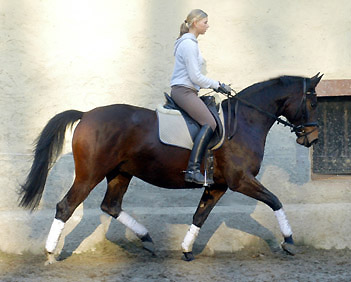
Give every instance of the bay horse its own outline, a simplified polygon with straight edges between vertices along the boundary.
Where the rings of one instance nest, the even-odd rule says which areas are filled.
[[[88,112],[69,110],[58,114],[49,121],[37,139],[33,164],[25,183],[21,188],[21,197],[19,205],[34,210],[39,204],[44,188],[48,173],[60,154],[63,146],[66,128],[78,121],[72,140],[72,149],[75,166],[75,179],[70,189],[56,207],[56,213],[45,246],[49,263],[55,262],[54,252],[66,221],[70,218],[74,211],[86,198],[95,186],[105,178],[107,179],[107,191],[101,205],[102,210],[132,230],[142,240],[144,248],[153,252],[153,243],[148,231],[144,226],[122,210],[122,201],[132,177],[136,177],[155,186],[172,189],[203,188],[199,185],[184,182],[184,174],[191,150],[163,144],[158,139],[158,123],[155,111],[140,107],[123,104],[117,104],[96,108]],[[311,78],[292,76],[283,76],[252,85],[235,95],[223,100],[222,104],[228,136],[221,147],[213,152],[214,164],[213,185],[205,188],[189,229],[182,244],[183,260],[193,260],[192,247],[200,229],[215,205],[228,189],[251,197],[268,205],[274,212],[284,239],[282,246],[284,250],[291,254],[295,252],[291,228],[286,217],[281,203],[277,197],[263,186],[256,178],[263,160],[266,137],[275,120],[290,126],[297,136],[296,143],[308,147],[318,140],[318,125],[316,121],[316,112],[317,100],[315,88],[323,76],[318,74]],[[235,132],[229,127],[235,123]],[[278,116],[283,116],[287,119],[282,121]]]

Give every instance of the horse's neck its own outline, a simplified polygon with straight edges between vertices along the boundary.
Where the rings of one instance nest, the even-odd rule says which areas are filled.
[[[256,106],[257,108],[251,106],[243,105],[239,102],[241,106],[238,114],[243,116],[244,121],[248,123],[252,124],[256,127],[258,127],[262,130],[267,134],[270,129],[273,125],[275,121],[271,116],[279,116],[281,110],[278,105],[278,100],[284,101],[284,91],[279,87],[273,84],[271,91],[265,91],[253,93],[244,94],[239,96],[241,100],[246,101],[250,104]]]

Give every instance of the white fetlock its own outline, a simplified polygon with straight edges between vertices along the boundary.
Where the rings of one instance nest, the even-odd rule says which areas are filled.
[[[189,229],[181,245],[183,252],[191,252],[192,250],[193,245],[197,236],[198,236],[200,228],[192,224]]]
[[[55,218],[53,221],[48,237],[46,241],[45,250],[46,248],[47,253],[54,253],[55,250],[60,237],[65,224],[64,222],[60,220]]]
[[[131,230],[140,238],[148,234],[148,230],[141,224],[135,220],[135,219],[125,212],[123,211],[122,210],[117,218],[117,220],[123,224]]]
[[[288,237],[292,235],[293,234],[290,226],[285,214],[284,210],[282,208],[274,212],[279,224],[281,232],[282,233],[284,237]]]

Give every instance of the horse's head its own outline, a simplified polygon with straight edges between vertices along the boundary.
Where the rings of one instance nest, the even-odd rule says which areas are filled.
[[[285,115],[288,120],[295,126],[292,130],[296,133],[297,137],[296,142],[301,145],[309,147],[318,141],[318,126],[316,110],[317,104],[317,97],[315,89],[317,85],[320,81],[323,75],[319,76],[319,72],[318,74],[311,78],[303,78],[299,80],[296,86],[295,94],[288,98],[285,103]]]

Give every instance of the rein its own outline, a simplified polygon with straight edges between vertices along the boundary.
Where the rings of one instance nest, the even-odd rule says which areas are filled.
[[[305,123],[297,126],[287,121],[280,118],[273,114],[262,109],[258,106],[249,102],[238,97],[236,91],[231,88],[231,91],[235,93],[235,95],[230,94],[222,94],[227,96],[228,100],[228,133],[227,137],[229,141],[235,134],[237,119],[235,121],[234,129],[233,133],[230,133],[231,125],[231,98],[236,99],[235,112],[237,112],[238,102],[242,103],[249,107],[253,108],[259,112],[275,120],[278,124],[280,123],[291,128],[291,132],[298,133],[302,136],[306,136],[316,130],[318,126],[318,122]],[[307,93],[306,88],[306,80],[304,77],[303,92],[303,97],[300,104],[299,108],[295,115],[295,119],[298,114],[302,105],[306,102],[306,95],[314,95],[310,93]],[[311,132],[307,134],[303,134],[304,132],[304,127],[315,126],[316,128]]]

